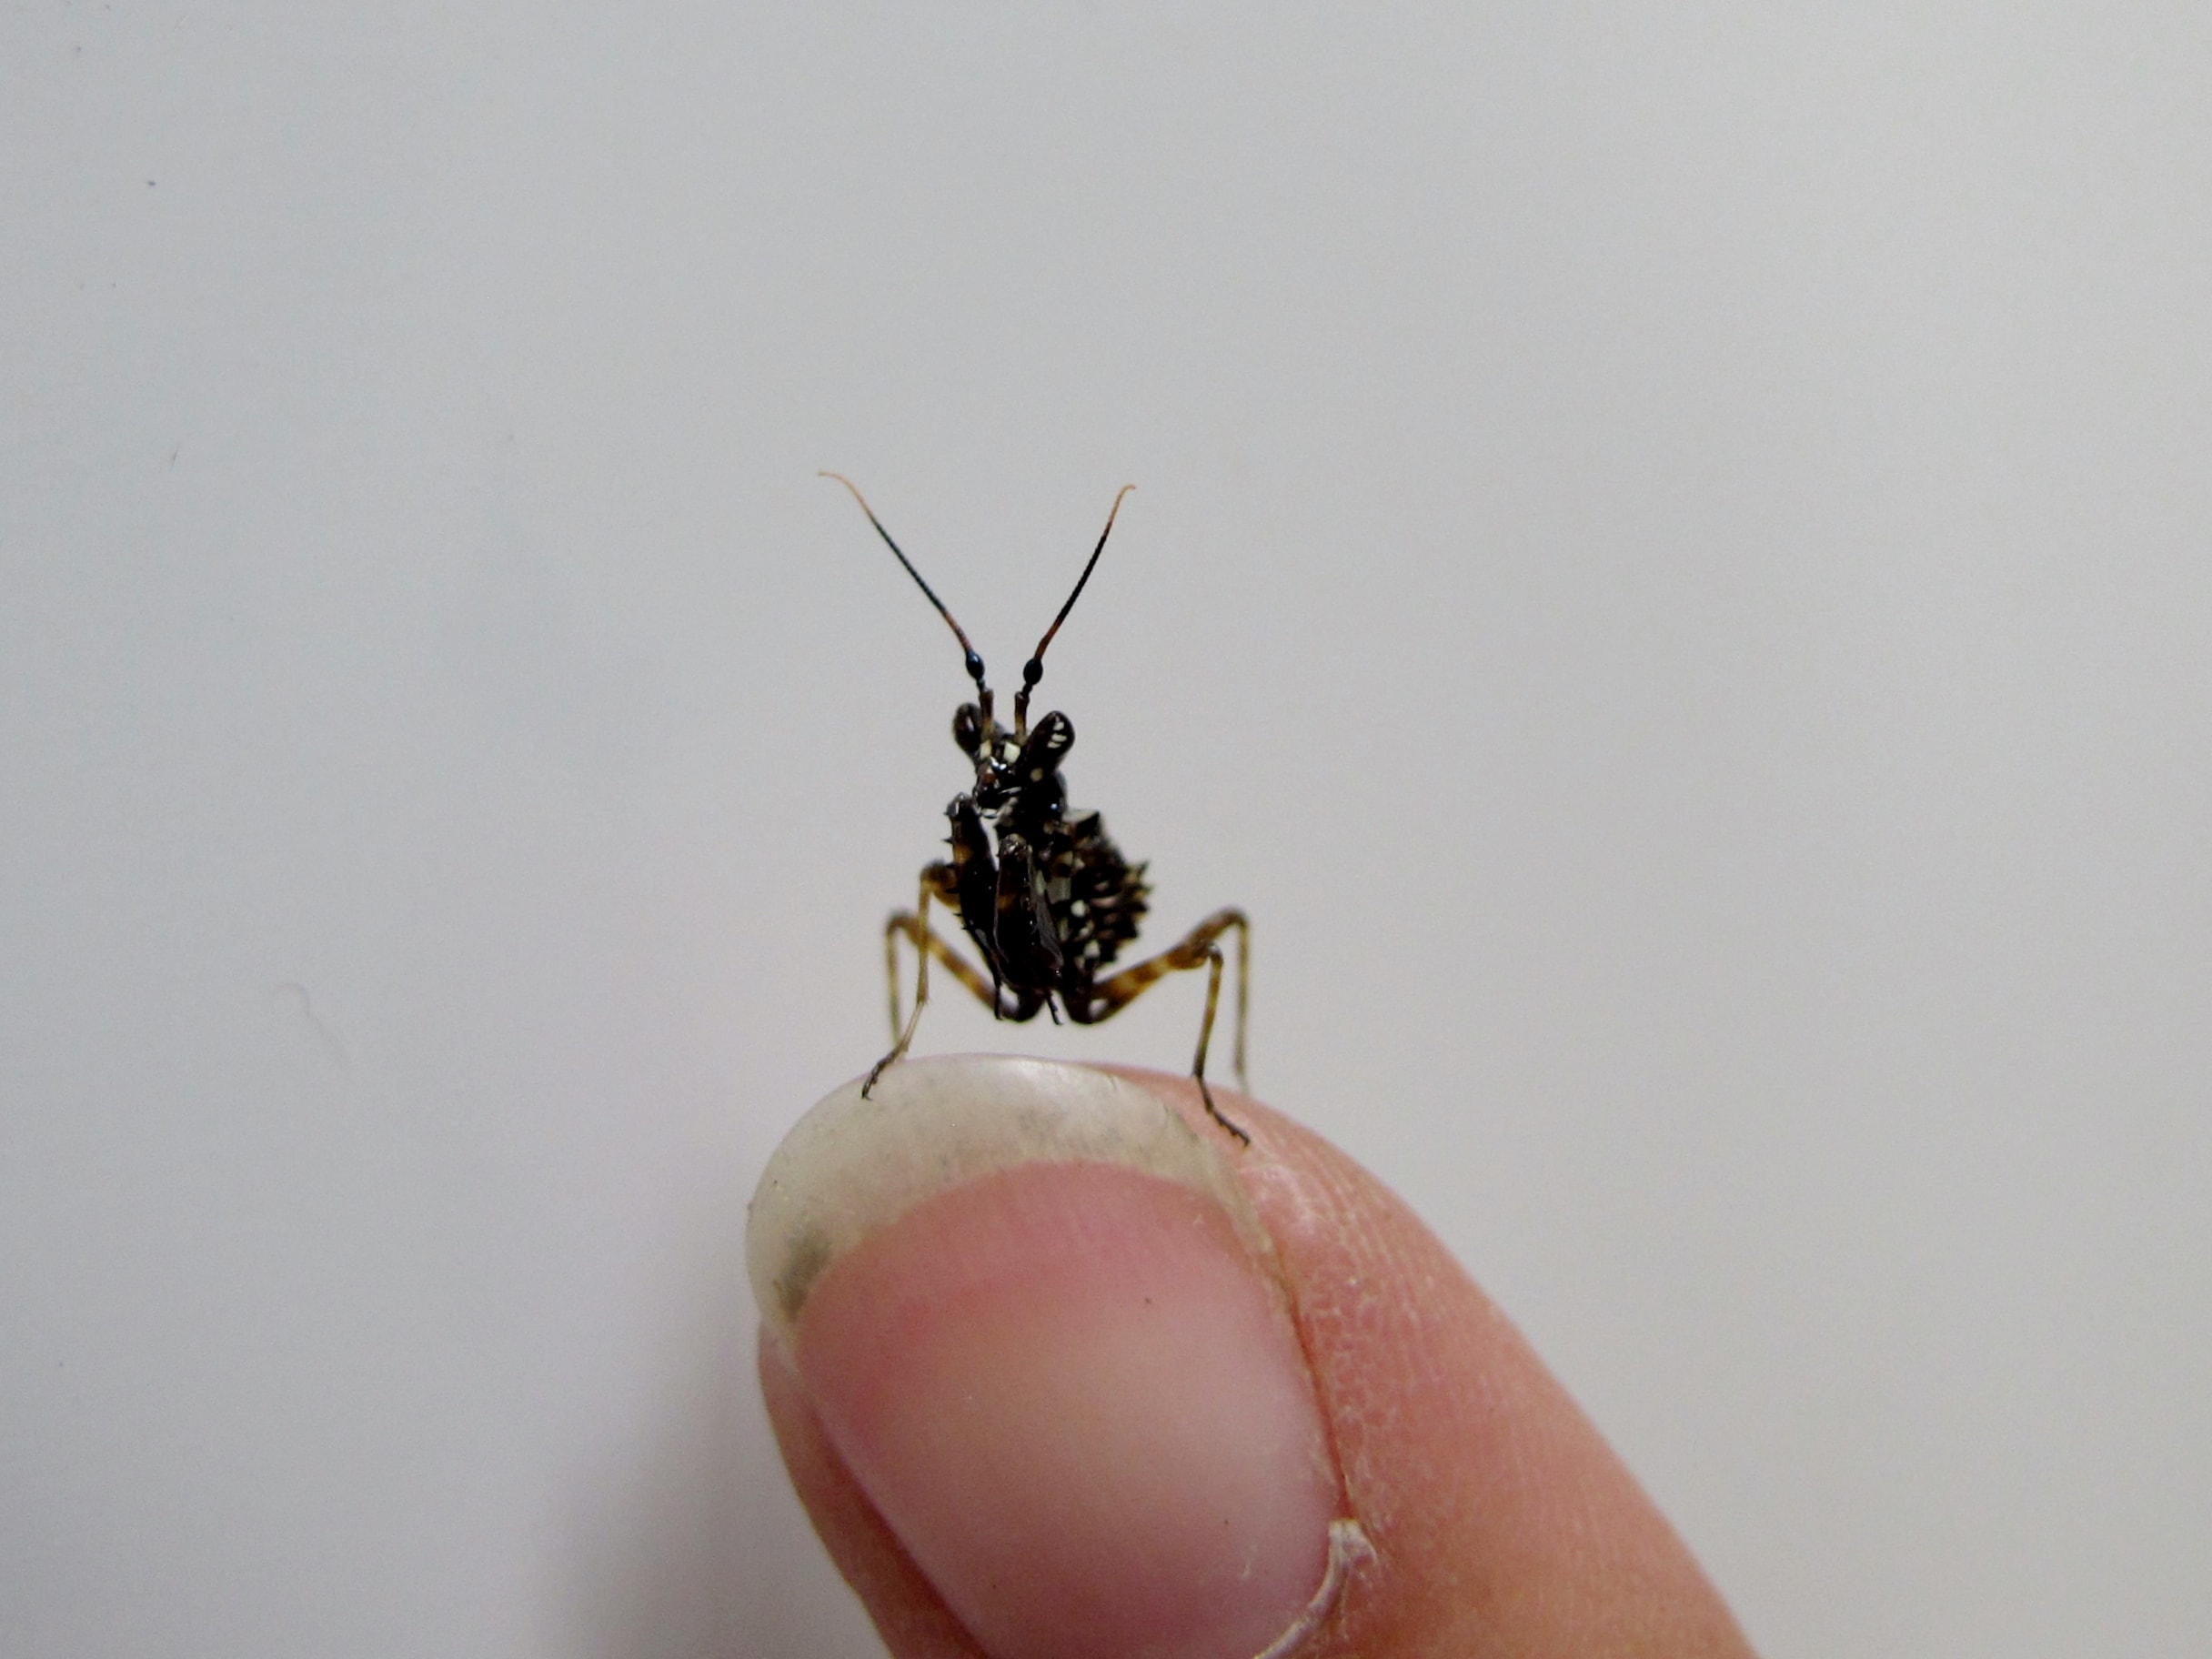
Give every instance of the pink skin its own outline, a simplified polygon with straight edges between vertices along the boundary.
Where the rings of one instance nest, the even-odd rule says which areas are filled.
[[[1116,1165],[1026,1165],[940,1194],[849,1252],[813,1288],[797,1326],[799,1374],[840,1459],[956,1615],[995,1659],[1211,1658],[1257,1654],[1301,1612],[1323,1576],[1327,1526],[1342,1504],[1319,1411],[1283,1302],[1213,1202],[1185,1187]]]
[[[1319,1575],[1319,1527],[1332,1514],[1356,1516],[1372,1545],[1297,1659],[1412,1659],[1415,1655],[1638,1655],[1647,1659],[1748,1659],[1751,1650],[1683,1543],[1521,1336],[1403,1204],[1332,1146],[1262,1105],[1218,1091],[1254,1143],[1230,1160],[1275,1245],[1272,1270],[1222,1276],[1248,1259],[1206,1202],[1128,1172],[1027,1165],[939,1196],[830,1267],[799,1316],[797,1371],[772,1340],[762,1342],[760,1380],[795,1487],[897,1659],[1070,1659],[1094,1654],[1250,1659],[1289,1623]],[[1189,1080],[1123,1071],[1211,1134]],[[1314,1404],[1336,1473],[1318,1473],[1297,1448]],[[1207,1519],[1257,1544],[1258,1582],[1240,1578],[1242,1551],[1212,1539]],[[1287,1296],[1300,1385],[1284,1384],[1277,1296]]]

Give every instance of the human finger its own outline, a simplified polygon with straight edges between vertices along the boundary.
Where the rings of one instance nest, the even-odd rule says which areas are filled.
[[[1519,1335],[1401,1202],[1325,1141],[1262,1107],[1219,1091],[1253,1141],[1240,1149],[1205,1121],[1188,1080],[974,1057],[915,1063],[888,1072],[870,1104],[826,1102],[828,1140],[773,1166],[754,1209],[753,1258],[768,1320],[761,1379],[794,1481],[828,1544],[900,1659],[1063,1659],[1141,1653],[1192,1659],[1486,1653],[1718,1655],[1747,1653],[1727,1613],[1669,1526]]]

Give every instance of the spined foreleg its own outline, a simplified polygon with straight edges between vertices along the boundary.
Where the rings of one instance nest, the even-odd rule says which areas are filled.
[[[907,1053],[928,997],[930,962],[933,957],[997,1017],[1023,1021],[1034,1016],[1041,1000],[1019,996],[1009,1001],[993,983],[929,926],[930,899],[952,902],[955,890],[950,865],[934,864],[923,870],[916,910],[895,912],[887,920],[884,937],[893,1047],[871,1070],[861,1089],[865,1099],[883,1071]],[[918,964],[914,1006],[902,1022],[898,970],[898,940],[904,936],[917,950]]]

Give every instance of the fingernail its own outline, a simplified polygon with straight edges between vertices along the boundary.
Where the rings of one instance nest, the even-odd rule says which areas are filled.
[[[885,1073],[870,1101],[845,1089],[814,1110],[772,1159],[749,1219],[748,1254],[765,1318],[787,1347],[829,1440],[916,1563],[991,1659],[1252,1659],[1307,1614],[1327,1570],[1340,1491],[1312,1382],[1256,1217],[1217,1150],[1138,1084],[1087,1069],[995,1056],[908,1062]]]

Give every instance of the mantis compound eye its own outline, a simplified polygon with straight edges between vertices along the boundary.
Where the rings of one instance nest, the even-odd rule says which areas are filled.
[[[1064,714],[1054,710],[1044,717],[1031,734],[1017,763],[1023,775],[1033,779],[1056,768],[1061,759],[1071,747],[1073,739],[1072,724]]]

